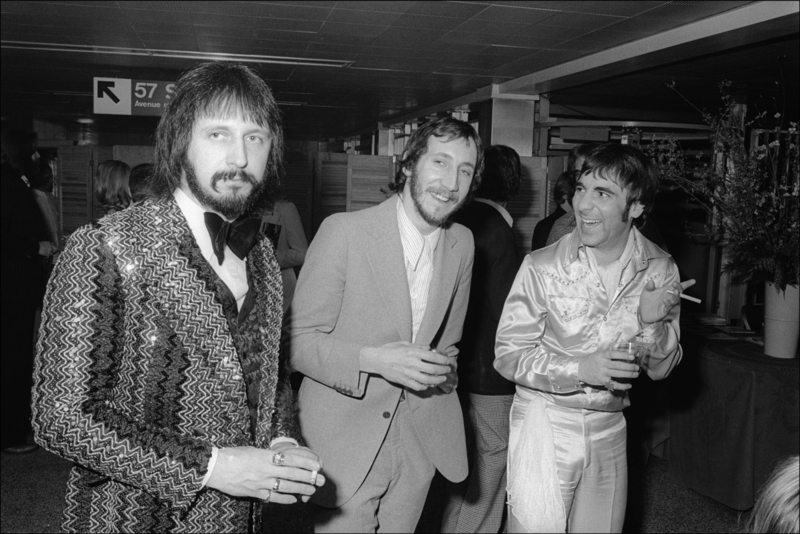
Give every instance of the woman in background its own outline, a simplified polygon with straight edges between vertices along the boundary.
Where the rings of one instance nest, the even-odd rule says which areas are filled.
[[[131,171],[130,167],[122,161],[114,160],[107,160],[99,164],[97,179],[95,185],[95,195],[100,204],[102,215],[107,215],[126,208],[130,206],[132,202],[132,198],[129,186],[129,179]]]
[[[283,285],[283,309],[286,314],[292,299],[297,280],[295,269],[299,269],[303,264],[308,245],[301,219],[298,210],[292,202],[286,201],[275,201],[273,210],[266,212],[263,216],[262,230],[272,241],[281,270]]]
[[[792,455],[779,462],[766,483],[761,488],[746,531],[756,533],[796,533],[800,531],[800,456]]]

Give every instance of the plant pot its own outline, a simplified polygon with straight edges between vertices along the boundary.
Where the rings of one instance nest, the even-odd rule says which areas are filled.
[[[778,292],[773,284],[767,283],[765,289],[764,334],[764,351],[766,355],[779,358],[793,358],[797,356],[798,342],[800,335],[800,291],[797,286],[787,285],[785,292]]]

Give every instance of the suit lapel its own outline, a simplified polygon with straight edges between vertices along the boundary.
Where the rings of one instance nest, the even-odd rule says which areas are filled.
[[[416,344],[430,346],[434,341],[451,303],[459,267],[458,263],[459,259],[454,257],[450,252],[457,242],[454,236],[447,229],[443,227],[439,243],[436,249],[434,258],[433,275],[430,292],[424,317],[417,336]]]
[[[388,309],[394,318],[394,324],[401,339],[410,342],[412,338],[412,323],[410,293],[408,286],[404,257],[400,237],[396,211],[396,196],[393,197],[381,204],[378,209],[375,224],[370,226],[367,231],[372,243],[367,246],[367,257],[384,306]]]

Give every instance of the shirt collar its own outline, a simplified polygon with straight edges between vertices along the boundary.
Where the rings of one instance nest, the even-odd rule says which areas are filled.
[[[501,205],[489,199],[479,198],[476,197],[474,200],[491,206],[495,208],[501,215],[510,227],[513,226],[513,220],[511,216],[505,208]]]
[[[402,244],[406,261],[410,264],[412,270],[416,270],[424,248],[423,245],[427,243],[427,248],[431,253],[436,250],[441,232],[441,227],[438,227],[427,236],[423,236],[410,220],[404,209],[402,202],[402,198],[398,194],[397,199],[397,208],[398,225]]]

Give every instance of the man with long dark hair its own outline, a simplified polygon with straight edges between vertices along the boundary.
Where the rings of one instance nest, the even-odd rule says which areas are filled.
[[[469,124],[446,117],[423,125],[411,135],[390,188],[397,193],[377,206],[357,212],[332,215],[324,221],[309,248],[290,310],[292,367],[306,375],[300,390],[300,419],[305,440],[324,457],[329,484],[315,495],[313,502],[321,505],[315,524],[316,532],[414,532],[436,469],[453,482],[462,480],[468,474],[462,413],[453,387],[456,375],[455,360],[468,300],[474,250],[472,235],[465,227],[448,221],[479,185],[482,166],[481,140]]]
[[[247,67],[220,62],[197,65],[183,74],[158,126],[155,167],[149,199],[74,232],[56,266],[46,294],[35,373],[34,424],[38,443],[75,463],[68,485],[63,529],[70,531],[228,532],[259,531],[262,502],[291,503],[308,498],[324,481],[318,456],[300,445],[293,399],[279,351],[282,305],[280,272],[269,239],[259,234],[260,216],[249,217],[277,193],[283,134],[277,105],[267,84]]]

